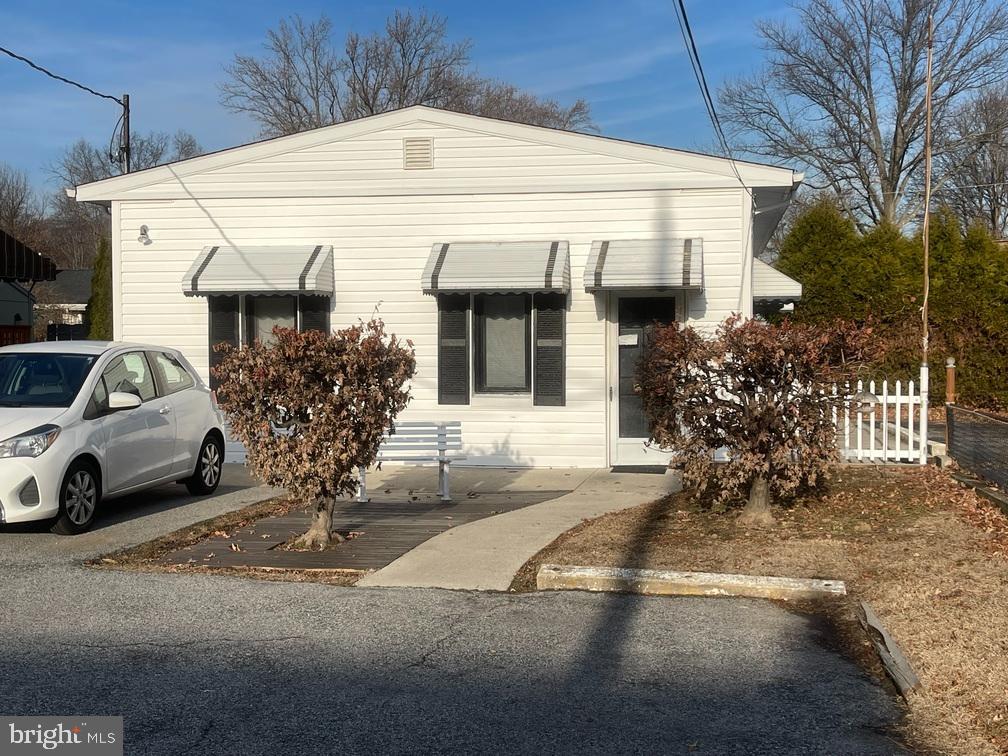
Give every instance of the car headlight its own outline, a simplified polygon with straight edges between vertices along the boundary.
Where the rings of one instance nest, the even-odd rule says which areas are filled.
[[[60,433],[60,427],[52,424],[48,424],[37,427],[19,435],[0,442],[0,458],[15,457],[38,457],[50,447]]]

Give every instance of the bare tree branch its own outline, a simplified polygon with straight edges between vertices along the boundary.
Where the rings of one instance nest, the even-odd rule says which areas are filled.
[[[934,127],[936,156],[951,153],[971,141],[967,134],[957,133],[950,124],[960,104],[971,95],[1008,78],[1008,18],[1002,3],[987,0],[816,0],[807,0],[798,10],[798,24],[762,22],[758,27],[769,57],[763,72],[727,83],[718,94],[724,117],[739,148],[754,155],[808,164],[816,177],[854,211],[862,228],[885,222],[901,227],[919,217],[923,205],[919,189],[923,159],[925,64],[929,7],[934,6]]]
[[[350,32],[340,52],[332,45],[333,24],[325,15],[310,24],[297,15],[280,23],[277,29],[268,33],[263,57],[237,55],[226,71],[229,79],[221,85],[221,103],[234,112],[249,114],[261,124],[263,136],[283,135],[419,104],[567,130],[593,130],[589,106],[583,99],[565,107],[553,99],[541,98],[507,83],[479,76],[470,66],[471,41],[449,42],[445,18],[433,14],[398,11],[388,18],[383,31],[366,35]]]

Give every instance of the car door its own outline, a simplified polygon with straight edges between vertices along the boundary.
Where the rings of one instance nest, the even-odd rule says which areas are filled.
[[[144,352],[134,351],[115,357],[103,372],[105,387],[109,393],[118,391],[135,394],[141,399],[141,405],[137,408],[107,413],[103,419],[106,435],[105,448],[107,491],[113,492],[150,482],[168,476],[172,470],[175,439],[175,421],[169,402],[158,394],[153,373]]]
[[[195,470],[197,457],[206,430],[208,397],[205,391],[198,390],[196,381],[182,362],[170,352],[147,351],[148,359],[154,370],[159,392],[170,405],[175,420],[176,438],[173,455],[172,472],[181,474]]]

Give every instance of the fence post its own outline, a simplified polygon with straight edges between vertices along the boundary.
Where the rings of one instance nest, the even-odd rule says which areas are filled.
[[[929,380],[929,368],[926,362],[921,364],[920,371],[920,383],[919,387],[920,397],[920,417],[919,421],[920,453],[920,465],[927,465],[927,459],[928,443],[927,439],[928,427],[928,402]]]
[[[948,357],[946,360],[946,403],[955,403],[956,373],[956,366],[954,357]]]
[[[955,358],[950,356],[946,360],[946,394],[945,399],[946,405],[955,404],[956,372]],[[950,443],[949,413],[946,408],[945,442],[947,455]]]

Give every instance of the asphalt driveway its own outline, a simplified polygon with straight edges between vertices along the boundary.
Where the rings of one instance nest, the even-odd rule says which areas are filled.
[[[144,542],[197,522],[246,506],[277,494],[276,490],[260,486],[241,464],[224,464],[221,482],[215,495],[210,497],[191,497],[183,485],[169,484],[105,502],[100,505],[95,524],[89,532],[75,536],[60,536],[49,532],[50,523],[38,522],[0,526],[0,565],[14,563],[34,563],[75,562]]]
[[[421,589],[340,588],[316,584],[263,582],[221,576],[124,572],[83,568],[78,560],[241,505],[239,499],[267,494],[229,477],[233,490],[195,502],[172,487],[111,512],[93,533],[70,538],[39,531],[0,532],[0,711],[10,714],[124,715],[126,753],[404,753],[449,751],[543,753],[899,753],[890,731],[901,715],[895,700],[858,668],[831,650],[815,620],[758,600],[670,599],[571,593],[522,595]]]

